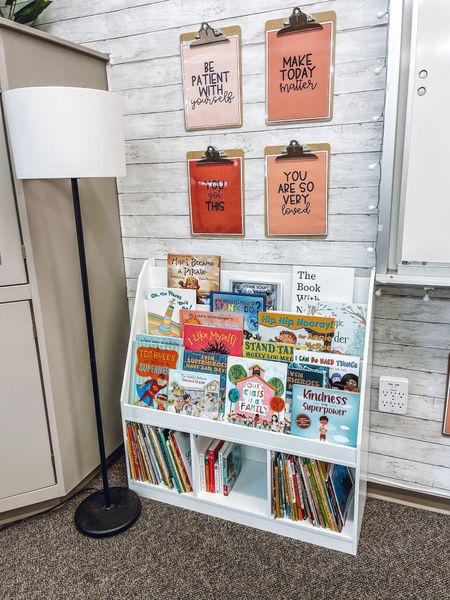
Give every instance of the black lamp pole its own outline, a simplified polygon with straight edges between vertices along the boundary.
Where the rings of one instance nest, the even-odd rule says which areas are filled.
[[[88,342],[92,383],[100,459],[103,490],[95,492],[87,497],[78,507],[75,514],[75,522],[79,532],[92,537],[108,537],[119,533],[129,528],[137,519],[141,510],[140,500],[136,493],[125,487],[109,487],[100,401],[92,317],[84,240],[79,194],[78,182],[77,178],[72,178],[71,182],[78,248],[83,295],[87,336]]]

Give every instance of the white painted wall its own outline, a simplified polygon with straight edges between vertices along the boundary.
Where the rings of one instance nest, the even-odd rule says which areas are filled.
[[[368,252],[377,236],[377,215],[368,206],[377,204],[379,169],[368,167],[379,160],[383,122],[372,120],[382,112],[384,96],[384,70],[377,74],[386,57],[386,16],[378,18],[377,14],[386,10],[388,0],[338,0],[301,3],[308,12],[334,9],[337,13],[335,97],[334,117],[332,123],[266,127],[264,116],[264,21],[289,14],[294,4],[285,0],[159,0],[55,0],[38,21],[44,31],[111,53],[110,88],[124,94],[126,101],[126,127],[129,176],[119,183],[124,249],[130,300],[135,293],[136,279],[144,259],[153,256],[163,260],[168,252],[221,253],[225,268],[289,271],[292,264],[342,265],[363,269],[374,265],[375,254]],[[405,375],[411,383],[408,416],[393,416],[377,412],[377,391],[372,400],[369,472],[371,479],[385,483],[450,496],[450,438],[441,435],[450,329],[450,294],[425,304],[414,290],[396,289],[376,300],[374,390],[381,374]],[[244,128],[228,132],[184,132],[178,35],[195,30],[204,19],[216,27],[237,24],[243,29]],[[330,181],[329,234],[324,241],[265,240],[263,222],[263,154],[265,145],[283,144],[295,138],[302,142],[329,142],[332,148]],[[241,147],[246,152],[246,238],[241,240],[190,239],[185,154],[189,150],[201,150],[211,143],[219,147]]]

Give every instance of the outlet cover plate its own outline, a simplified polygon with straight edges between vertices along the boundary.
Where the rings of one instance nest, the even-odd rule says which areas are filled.
[[[381,376],[379,383],[379,403],[378,405],[379,411],[397,414],[406,414],[407,410],[408,392],[409,379],[395,377]]]

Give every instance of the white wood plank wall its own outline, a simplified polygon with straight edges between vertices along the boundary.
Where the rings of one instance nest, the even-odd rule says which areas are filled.
[[[39,20],[40,29],[112,54],[109,75],[110,88],[125,95],[128,177],[119,182],[124,252],[131,304],[142,261],[151,255],[163,260],[167,252],[221,253],[225,268],[289,271],[291,264],[346,265],[362,269],[374,266],[375,254],[369,250],[375,245],[377,230],[377,206],[382,120],[385,80],[385,62],[388,0],[337,0],[300,3],[309,13],[332,9],[337,12],[336,65],[334,115],[332,123],[266,127],[264,117],[264,21],[289,14],[294,4],[285,0],[154,0],[55,0]],[[450,438],[441,435],[450,329],[450,294],[441,293],[426,305],[416,291],[397,288],[376,299],[375,348],[369,467],[371,480],[450,497]],[[329,142],[332,147],[329,234],[326,240],[265,240],[263,221],[263,146],[286,143],[295,138],[302,142]],[[179,33],[195,30],[204,19],[216,27],[239,24],[243,32],[243,73],[244,127],[228,131],[186,133],[183,125]],[[211,143],[221,148],[239,147],[245,150],[246,236],[243,240],[190,239],[185,156],[187,150],[201,150]],[[378,376],[389,373],[410,379],[408,416],[393,416],[377,412]]]

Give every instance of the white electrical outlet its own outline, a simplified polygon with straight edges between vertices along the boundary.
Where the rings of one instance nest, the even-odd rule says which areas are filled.
[[[381,376],[379,382],[379,402],[378,407],[380,411],[398,414],[406,414],[407,410],[408,392],[408,379],[404,378]]]

